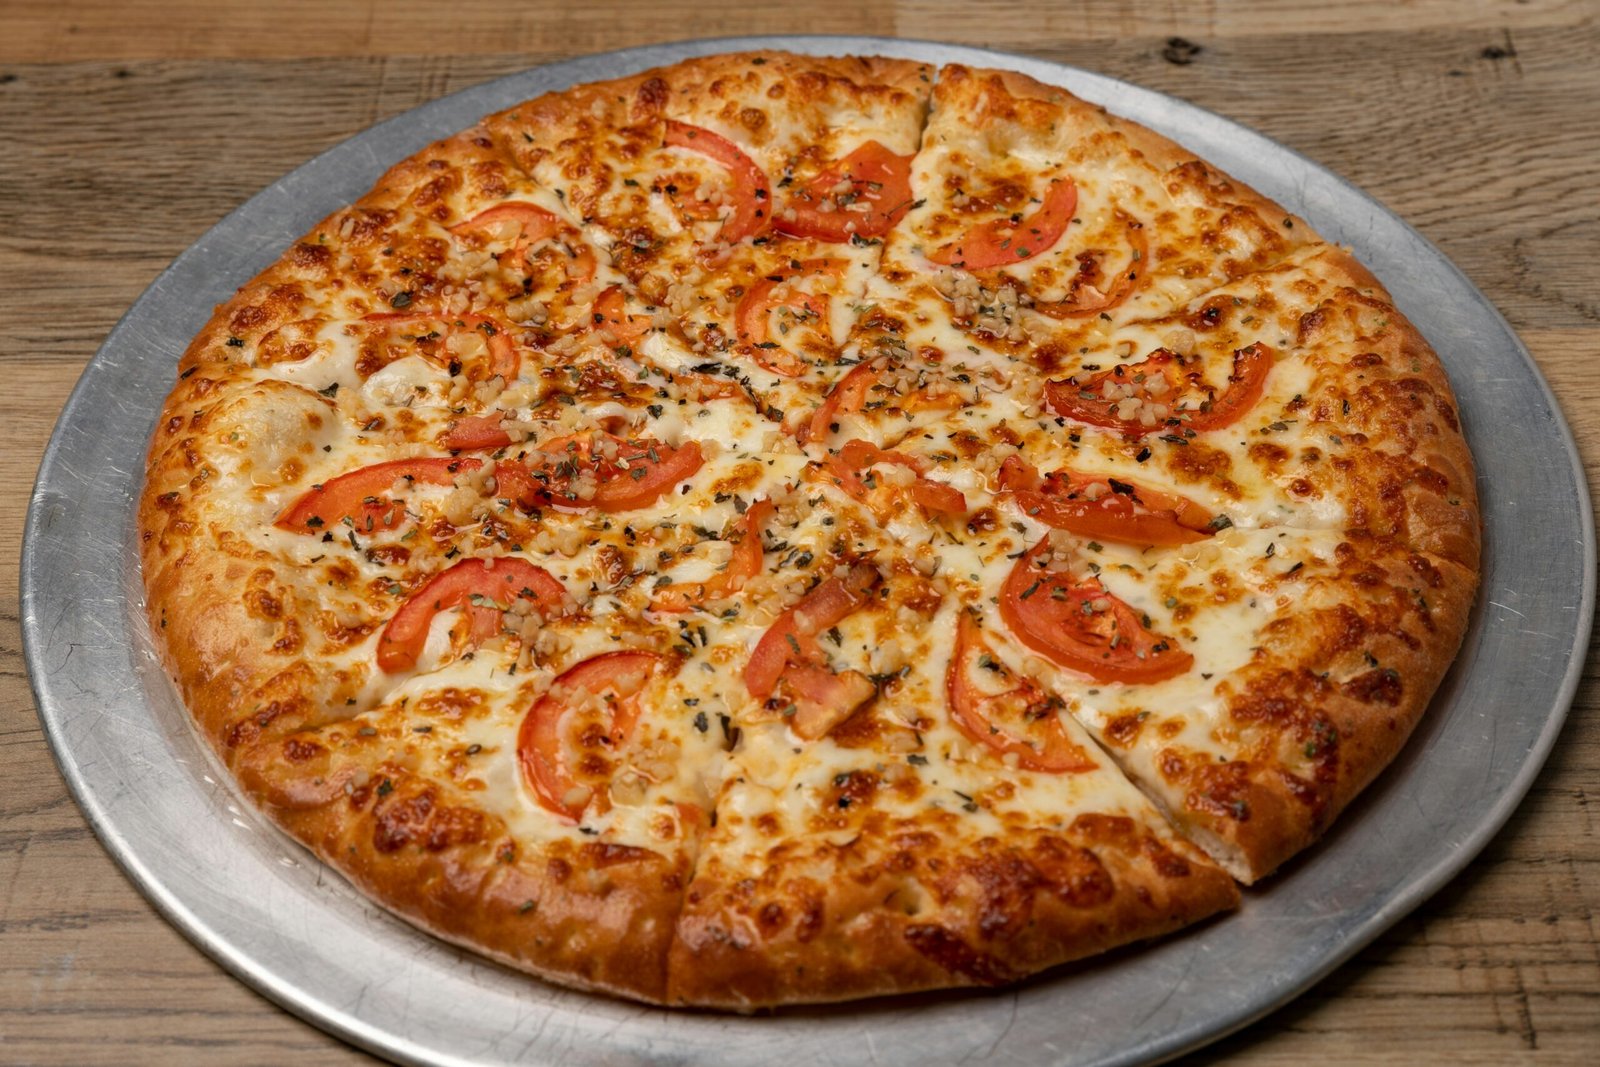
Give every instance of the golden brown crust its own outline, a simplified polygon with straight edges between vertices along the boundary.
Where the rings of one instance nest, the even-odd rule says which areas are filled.
[[[1167,785],[1184,803],[1172,813],[1180,826],[1247,884],[1261,879],[1320,836],[1344,807],[1391,761],[1423,715],[1464,634],[1475,591],[1475,575],[1453,562],[1397,548],[1344,543],[1338,547],[1339,576],[1296,590],[1296,607],[1268,624],[1248,665],[1218,685],[1230,726],[1240,734],[1240,757],[1221,764],[1209,755],[1170,745],[1158,757]]]
[[[758,878],[739,878],[714,861],[702,864],[691,885],[669,961],[669,993],[675,1002],[746,1010],[775,1004],[831,1001],[955,986],[998,986],[1044,969],[1190,924],[1238,903],[1233,880],[1181,844],[1161,842],[1128,817],[1085,814],[1063,832],[1013,832],[953,847],[931,820],[866,833],[843,846],[798,842],[788,855],[773,855]]]
[[[204,733],[225,760],[240,739],[316,723],[352,683],[335,672],[315,672],[306,665],[304,621],[311,613],[301,604],[302,587],[283,581],[272,558],[226,536],[206,504],[226,468],[226,438],[246,432],[243,407],[249,405],[248,421],[266,431],[275,418],[284,424],[271,432],[295,434],[299,446],[309,449],[295,424],[301,419],[334,419],[331,403],[296,387],[270,381],[250,389],[222,374],[194,373],[185,377],[169,398],[152,441],[138,523],[148,613],[167,667]]]
[[[929,102],[981,129],[1058,135],[1074,160],[1155,181],[1161,203],[1194,205],[1213,230],[1209,275],[1153,221],[1146,272],[1201,289],[1280,272],[1306,299],[1291,347],[1311,377],[1296,412],[1349,447],[1273,461],[1276,484],[1345,509],[1334,552],[1268,591],[1284,598],[1243,667],[1216,681],[1233,758],[1171,742],[1154,761],[1162,781],[1141,781],[1179,828],[1242,882],[1257,881],[1314,840],[1405,743],[1460,644],[1474,595],[1481,542],[1473,470],[1443,366],[1376,280],[1348,253],[1320,244],[1308,225],[1158,135],[1018,73],[945,66],[935,86],[928,66],[892,59],[754,52],[709,57],[549,95],[507,110],[392,167],[366,196],[329,217],[218,309],[187,349],[151,442],[138,523],[149,615],[163,659],[199,727],[251,801],[370,896],[439,936],[558,982],[652,1002],[745,1010],[956,986],[1004,984],[1071,960],[1174,930],[1237,904],[1234,880],[1150,816],[1108,815],[1079,795],[1072,809],[974,834],[944,807],[913,819],[874,814],[851,840],[794,826],[756,850],[689,789],[660,807],[646,842],[546,819],[532,830],[492,792],[529,788],[504,773],[521,741],[504,739],[500,773],[472,766],[464,740],[428,747],[430,720],[514,731],[551,671],[492,693],[450,689],[448,710],[418,711],[434,693],[375,667],[372,649],[387,618],[463,547],[522,553],[504,525],[420,521],[433,546],[350,542],[349,561],[384,550],[374,573],[251,536],[277,523],[296,494],[337,473],[328,455],[437,456],[441,438],[403,401],[391,424],[372,417],[378,402],[317,381],[274,377],[272,367],[345,342],[320,331],[331,323],[372,350],[369,321],[422,309],[446,326],[405,337],[427,359],[452,364],[448,321],[488,290],[452,271],[464,256],[533,292],[506,235],[455,237],[484,205],[535,197],[568,213],[558,305],[528,311],[512,341],[525,365],[542,359],[540,389],[576,371],[567,334],[600,323],[601,282],[574,269],[587,225],[605,232],[596,260],[635,287],[627,297],[652,315],[671,282],[694,281],[725,305],[794,254],[789,245],[732,252],[750,277],[718,292],[712,279],[730,252],[658,223],[662,190],[641,190],[630,169],[661,147],[669,122],[689,122],[737,140],[766,174],[812,173],[854,146],[832,141],[843,117],[866,115],[897,154],[917,150]],[[599,563],[564,575],[577,597],[626,596],[651,554],[628,533],[581,531]],[[887,605],[915,586],[931,614],[943,596],[885,535],[859,516],[834,564],[877,558]],[[637,381],[602,373],[562,400],[639,412],[695,390],[661,387],[647,372]],[[604,623],[575,614],[568,630],[645,647],[673,625]],[[454,416],[472,412],[489,375],[473,371],[448,399]],[[522,538],[576,528],[504,507]],[[726,479],[716,501],[766,485],[749,472]],[[852,745],[870,751],[882,738],[858,724]],[[994,760],[994,780],[1009,784],[1017,769]],[[611,335],[606,350],[638,355]]]
[[[1357,516],[1351,526],[1373,537],[1401,537],[1411,549],[1452,560],[1474,575],[1478,570],[1481,528],[1473,461],[1460,425],[1455,399],[1441,360],[1417,330],[1393,304],[1390,295],[1354,256],[1343,250],[1331,248],[1318,269],[1345,283],[1336,296],[1302,318],[1299,329],[1301,341],[1312,349],[1342,345],[1360,349],[1335,369],[1351,408],[1337,416],[1366,450],[1369,464],[1376,457],[1405,463],[1403,471],[1366,493],[1346,484],[1344,494],[1365,502],[1365,516]],[[1365,477],[1366,470],[1356,469],[1352,476]]]
[[[270,817],[368,894],[434,934],[533,973],[579,987],[658,1002],[667,1000],[665,958],[689,873],[689,856],[621,845],[561,842],[544,847],[520,847],[502,820],[481,811],[443,782],[426,780],[382,762],[344,761],[324,747],[327,737],[309,734],[252,745],[234,764],[240,785]]]
[[[326,307],[326,292],[317,288],[336,282],[346,295],[378,297],[367,310],[390,310],[373,268],[393,246],[396,224],[412,225],[418,217],[450,222],[450,201],[468,194],[490,199],[505,196],[515,167],[508,154],[496,147],[482,124],[437,142],[391,167],[368,193],[322,220],[289,250],[218,307],[186,349],[178,367],[180,374],[202,364],[237,364],[244,349],[276,329]],[[425,292],[416,294],[419,304],[429,295]]]

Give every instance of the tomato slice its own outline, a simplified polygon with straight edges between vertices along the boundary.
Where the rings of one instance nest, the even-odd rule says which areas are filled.
[[[708,600],[724,598],[742,589],[747,581],[761,573],[764,554],[762,531],[776,512],[771,500],[763,499],[749,506],[738,524],[740,532],[730,560],[725,569],[702,582],[667,588],[656,594],[651,604],[653,610],[664,612],[683,612]]]
[[[524,244],[544,240],[557,235],[566,225],[554,214],[531,203],[507,201],[490,207],[469,219],[451,227],[451,232],[458,234],[484,230],[491,234],[507,222],[516,227],[514,240]]]
[[[567,510],[582,510],[592,507],[607,512],[620,512],[648,506],[699,469],[704,459],[698,443],[691,440],[676,448],[648,438],[626,439],[598,431],[552,439],[523,456],[498,461],[494,470],[501,493],[527,509],[547,505]],[[576,485],[588,475],[593,476],[594,488],[591,496],[580,496]]]
[[[580,764],[587,748],[596,756],[614,751],[630,734],[639,716],[639,696],[654,677],[669,670],[673,662],[669,656],[647,651],[631,650],[606,653],[581,661],[558,676],[544,695],[534,702],[523,721],[518,734],[517,757],[523,780],[543,807],[573,824],[579,821],[589,802],[573,772],[575,764]],[[562,724],[576,709],[580,713],[591,697],[601,698],[610,719],[604,731],[563,729]],[[580,758],[568,760],[569,746]]]
[[[1266,345],[1258,342],[1234,352],[1234,366],[1224,393],[1220,397],[1207,390],[1209,399],[1202,404],[1198,414],[1181,414],[1187,427],[1202,432],[1223,428],[1243,417],[1259,400],[1264,390],[1266,379],[1274,364],[1272,352]]]
[[[1102,475],[1093,475],[1062,469],[1041,478],[1037,470],[1015,454],[1002,462],[998,481],[1024,514],[1046,525],[1084,536],[1123,544],[1168,546],[1192,542],[1213,535],[1213,514],[1187,498]]]
[[[899,156],[876,140],[868,140],[794,192],[774,219],[774,228],[784,234],[835,243],[884,235],[904,216],[911,204],[911,155]],[[838,190],[841,182],[849,182],[849,190]]]
[[[844,265],[835,259],[812,259],[760,279],[749,288],[736,308],[736,329],[741,342],[752,347],[755,360],[763,367],[775,373],[792,377],[806,373],[809,364],[785,350],[771,338],[771,315],[782,308],[798,324],[810,326],[831,340],[831,300],[828,294],[811,294],[799,290],[791,284],[801,277],[820,274],[838,278]]]
[[[833,431],[833,423],[840,415],[857,412],[865,408],[871,388],[882,378],[884,367],[881,362],[863,362],[858,364],[834,385],[822,404],[795,434],[800,444],[824,440]]]
[[[834,384],[821,405],[793,429],[799,443],[823,442],[839,429],[839,420],[845,415],[883,409],[898,418],[912,419],[915,413],[933,409],[958,410],[966,402],[961,395],[948,388],[922,388],[916,383],[922,380],[914,370],[920,366],[916,362],[896,356],[880,356],[870,361],[859,363]],[[892,373],[903,368],[914,371],[910,377],[912,388],[896,391]]]
[[[973,743],[990,748],[1001,755],[1014,754],[1021,768],[1049,773],[1064,773],[1094,770],[1098,766],[1084,749],[1070,738],[1060,718],[1061,700],[1050,696],[1031,679],[1018,677],[997,658],[973,618],[963,611],[959,623],[956,644],[946,674],[947,702],[953,724]]]
[[[1000,615],[1021,642],[1060,665],[1100,681],[1133,684],[1154,682],[1181,675],[1193,665],[1193,656],[1177,648],[1172,640],[1150,631],[1128,604],[1107,592],[1098,578],[1077,579],[1065,572],[1040,569],[1036,560],[1050,548],[1048,537],[1016,561],[1001,590]]]
[[[457,474],[478,469],[480,460],[449,457],[422,457],[374,464],[338,476],[306,492],[274,522],[278,528],[304,534],[339,533],[338,528],[344,526],[362,535],[396,527],[404,510],[403,505],[388,496],[397,482],[403,480],[451,487]]]
[[[390,674],[412,669],[423,651],[432,621],[440,611],[463,607],[470,624],[470,641],[475,645],[499,633],[504,609],[521,597],[535,603],[543,614],[560,613],[567,598],[562,584],[545,570],[518,558],[498,558],[491,563],[483,559],[470,557],[436,575],[408,598],[385,628],[378,644],[377,660],[380,669]]]
[[[1077,205],[1076,184],[1069,178],[1052,180],[1037,211],[1015,223],[1009,218],[987,220],[972,227],[957,240],[928,253],[928,258],[935,263],[975,271],[1012,265],[1032,258],[1050,249],[1059,239],[1070,222]]]
[[[520,369],[520,357],[511,338],[504,328],[484,317],[476,315],[450,315],[425,312],[386,312],[364,315],[363,321],[391,328],[422,324],[438,324],[444,328],[438,332],[447,338],[458,333],[476,331],[484,336],[490,355],[489,376],[499,375],[508,382],[516,378]]]
[[[822,666],[809,663],[789,664],[776,687],[777,703],[787,702],[793,709],[788,714],[790,728],[803,739],[816,740],[824,736],[877,695],[877,685],[861,672],[853,670],[835,673]]]
[[[686,149],[702,154],[722,165],[727,171],[733,185],[728,195],[733,211],[725,221],[719,233],[719,240],[729,245],[756,234],[767,227],[769,207],[771,202],[769,185],[765,173],[737,145],[711,130],[669,119],[666,123],[664,143],[666,147]]]
[[[954,487],[926,478],[924,473],[928,465],[918,458],[899,452],[880,449],[865,440],[852,439],[823,463],[823,468],[832,481],[853,498],[867,504],[881,520],[893,511],[899,487],[884,485],[865,472],[877,464],[890,464],[907,467],[914,475],[914,479],[906,488],[914,501],[928,513],[964,517],[968,511],[964,495]]]
[[[876,568],[866,563],[857,563],[842,577],[834,577],[822,582],[776,619],[759,641],[743,673],[747,690],[754,699],[765,701],[772,695],[785,671],[792,664],[824,665],[826,657],[815,637],[871,601],[871,589],[881,580]]]
[[[647,316],[629,314],[626,310],[625,298],[620,286],[613,285],[605,289],[596,299],[594,304],[593,321],[596,328],[607,327],[618,340],[633,346],[651,327],[651,319]]]
[[[1075,318],[1106,311],[1121,304],[1136,290],[1150,262],[1148,243],[1142,224],[1119,213],[1127,229],[1131,248],[1131,257],[1128,266],[1108,282],[1101,278],[1100,258],[1096,253],[1088,251],[1078,254],[1079,270],[1069,284],[1068,296],[1058,301],[1034,301],[1033,310],[1056,319]]]
[[[473,451],[503,447],[512,443],[510,435],[504,428],[502,422],[503,416],[498,412],[489,416],[464,416],[453,421],[446,430],[441,439],[442,446],[451,451]]]
[[[528,265],[532,263],[531,250],[541,242],[551,239],[572,228],[551,212],[527,202],[505,202],[486,209],[470,219],[451,227],[452,234],[480,233],[491,238],[504,238],[510,229],[511,253]],[[580,241],[574,240],[568,247],[576,247],[574,269],[567,272],[575,284],[580,284],[595,276],[596,260],[593,251]]]
[[[1265,344],[1257,343],[1235,351],[1232,373],[1221,396],[1204,382],[1199,370],[1184,372],[1182,359],[1160,348],[1139,364],[1121,364],[1081,382],[1074,378],[1046,382],[1046,401],[1060,415],[1077,421],[1121,431],[1125,436],[1136,438],[1155,432],[1204,432],[1230,426],[1258,402],[1273,364],[1272,352]]]

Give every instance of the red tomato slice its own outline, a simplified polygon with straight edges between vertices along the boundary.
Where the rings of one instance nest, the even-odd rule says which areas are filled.
[[[436,575],[408,598],[385,628],[379,642],[377,657],[379,668],[390,674],[412,669],[424,648],[432,620],[441,611],[463,607],[470,624],[470,641],[475,645],[499,633],[504,609],[520,598],[535,602],[543,614],[556,614],[562,610],[566,597],[562,584],[545,570],[518,558],[499,558],[491,564],[482,558],[465,559]]]
[[[788,723],[797,735],[807,740],[819,739],[850,717],[854,712],[877,695],[877,686],[869,677],[853,669],[836,674],[825,667],[807,663],[789,665],[782,675],[776,691],[794,706]]]
[[[772,224],[780,233],[830,242],[847,242],[854,237],[869,238],[882,236],[902,218],[911,205],[911,165],[913,157],[896,155],[877,140],[868,140],[793,193]],[[843,181],[851,183],[849,191],[835,192]],[[832,210],[823,210],[824,201],[831,204]]]
[[[501,413],[488,416],[464,416],[452,422],[442,437],[441,442],[446,449],[453,451],[473,451],[503,447],[512,443],[510,436],[503,427]]]
[[[540,243],[573,229],[551,212],[526,202],[505,202],[488,208],[470,219],[450,228],[453,234],[480,232],[492,237],[502,235],[508,222],[516,227],[510,252],[525,263],[532,264],[531,250]],[[580,284],[595,276],[596,262],[593,251],[579,240],[572,240],[568,248],[576,248],[574,268],[566,272],[575,284]]]
[[[834,385],[822,404],[796,433],[797,440],[802,444],[824,440],[832,431],[834,422],[840,415],[857,412],[864,408],[871,388],[879,381],[883,372],[883,364],[876,362],[861,362]]]
[[[1185,431],[1204,432],[1230,426],[1252,408],[1260,398],[1273,363],[1272,351],[1260,342],[1235,351],[1233,369],[1226,388],[1220,396],[1204,382],[1199,371],[1183,372],[1181,360],[1166,349],[1158,349],[1139,364],[1121,364],[1081,382],[1071,378],[1046,383],[1046,403],[1059,414],[1073,420],[1121,431],[1126,436],[1134,438],[1157,432]],[[1164,385],[1158,391],[1151,388],[1158,377]]]
[[[1060,719],[1061,701],[1048,695],[1031,679],[1016,677],[994,654],[975,621],[964,611],[960,619],[955,649],[947,670],[947,701],[953,724],[973,743],[989,747],[1001,755],[1016,754],[1018,767],[1049,773],[1093,771],[1097,766],[1086,751],[1069,737]]]
[[[498,461],[494,470],[501,494],[530,509],[544,504],[567,510],[583,510],[591,507],[611,513],[646,507],[697,471],[704,460],[698,443],[691,440],[676,448],[648,438],[626,439],[598,431],[549,440],[521,457]],[[579,498],[573,484],[585,473],[593,474],[596,484],[592,497]]]
[[[1000,615],[1021,642],[1060,665],[1101,682],[1134,684],[1155,682],[1180,675],[1193,665],[1193,656],[1177,648],[1172,640],[1151,632],[1129,605],[1107,592],[1098,578],[1077,579],[1063,571],[1041,570],[1035,560],[1049,548],[1048,537],[1018,559],[1001,590]]]
[[[871,601],[871,591],[880,579],[876,568],[867,563],[857,563],[842,577],[833,577],[821,583],[775,620],[758,643],[744,671],[744,680],[751,697],[764,701],[772,694],[790,664],[822,664],[827,660],[815,637]]]
[[[1266,379],[1275,362],[1271,349],[1259,342],[1235,351],[1233,369],[1226,389],[1220,397],[1210,393],[1210,398],[1202,404],[1198,413],[1180,415],[1188,428],[1201,432],[1219,429],[1230,425],[1245,415],[1259,400],[1264,390]]]
[[[586,796],[579,803],[573,795],[580,785],[573,773],[574,764],[581,762],[583,747],[595,748],[595,754],[614,752],[632,731],[639,714],[639,696],[654,677],[671,669],[672,659],[654,652],[632,650],[606,653],[582,661],[558,676],[545,694],[533,704],[519,729],[517,755],[523,779],[544,808],[572,823],[578,822],[589,802]],[[586,729],[575,737],[570,729],[563,731],[562,722],[574,705],[582,706],[590,696],[599,697],[607,707],[610,722],[603,733]],[[568,761],[569,747],[577,749],[578,760]],[[570,747],[566,738],[579,742]]]
[[[593,321],[596,328],[605,327],[619,340],[625,344],[634,345],[651,327],[651,319],[647,316],[629,314],[626,310],[625,300],[621,287],[613,285],[607,288],[597,297],[594,304]]]
[[[737,145],[711,130],[668,119],[665,131],[665,147],[686,149],[702,154],[721,164],[728,171],[732,184],[729,196],[733,209],[718,235],[721,242],[732,244],[756,234],[767,227],[770,202],[770,191],[766,175]]]
[[[305,493],[276,520],[276,527],[298,533],[315,534],[330,532],[343,536],[339,528],[344,526],[361,535],[395,527],[405,509],[388,495],[399,480],[451,487],[457,474],[478,469],[480,460],[449,457],[424,457],[379,463],[342,474]]]
[[[1121,215],[1126,225],[1131,247],[1131,257],[1129,265],[1108,282],[1100,277],[1099,257],[1091,251],[1079,254],[1079,270],[1069,284],[1068,296],[1059,301],[1034,301],[1033,310],[1056,319],[1081,317],[1109,310],[1121,304],[1137,289],[1149,263],[1148,243],[1142,224]]]
[[[1100,540],[1135,545],[1178,545],[1202,539],[1216,532],[1211,526],[1214,516],[1189,499],[1106,476],[1085,474],[1063,469],[1041,478],[1037,470],[1015,454],[1003,461],[998,482],[1026,515],[1049,526]]]
[[[807,363],[785,350],[771,339],[771,314],[780,309],[787,309],[792,317],[831,339],[830,315],[831,301],[828,294],[810,294],[797,289],[790,283],[803,276],[821,274],[837,278],[842,273],[843,264],[835,260],[815,259],[765,277],[754,283],[739,302],[736,312],[736,329],[741,342],[752,347],[755,360],[763,367],[775,373],[791,377],[803,374],[810,368]]]
[[[862,439],[852,439],[843,446],[837,455],[829,457],[822,466],[831,480],[853,498],[867,504],[881,520],[894,510],[895,487],[869,483],[863,473],[878,464],[892,464],[906,467],[915,474],[915,480],[907,487],[913,500],[930,513],[964,517],[968,511],[964,495],[954,487],[923,477],[928,465],[917,458],[895,451],[882,450]]]
[[[820,406],[793,431],[799,443],[822,442],[839,429],[838,422],[843,415],[884,408],[910,419],[913,413],[933,409],[959,409],[964,402],[959,395],[949,391],[928,392],[915,388],[900,394],[882,384],[891,371],[903,366],[914,367],[914,362],[879,357],[869,362],[859,363],[834,385]]]
[[[419,324],[438,324],[444,328],[439,331],[445,338],[455,333],[477,331],[485,337],[490,354],[489,374],[502,376],[508,382],[517,377],[520,369],[520,357],[511,338],[504,328],[484,317],[475,315],[456,316],[423,312],[406,313],[371,313],[362,318],[367,322],[392,327]]]
[[[708,600],[724,598],[742,589],[748,580],[761,573],[764,550],[762,532],[775,513],[774,505],[766,498],[749,506],[739,523],[740,533],[727,567],[703,582],[667,588],[657,594],[650,605],[653,610],[664,612],[683,612]]]
[[[504,223],[511,222],[517,227],[516,240],[525,243],[535,242],[556,236],[566,225],[552,213],[528,202],[504,202],[486,209],[469,219],[450,228],[452,233],[496,230]]]
[[[975,225],[955,241],[929,253],[928,258],[933,262],[972,271],[1008,266],[1034,257],[1050,249],[1063,234],[1077,207],[1076,185],[1070,178],[1052,180],[1038,211],[1016,223],[1009,218],[989,220]]]

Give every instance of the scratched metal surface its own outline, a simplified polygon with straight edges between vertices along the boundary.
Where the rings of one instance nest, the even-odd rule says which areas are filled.
[[[977,49],[880,39],[822,37],[691,42],[588,57],[517,74],[429,104],[364,132],[284,177],[221,222],[163,272],[108,337],[65,407],[40,471],[27,522],[21,579],[24,650],[41,717],[65,777],[105,846],[166,918],[241,979],[319,1026],[394,1060],[433,1064],[713,1065],[764,1062],[933,1064],[978,1059],[991,1063],[1121,1064],[1162,1060],[1231,1032],[1295,997],[1427,898],[1485,845],[1525,793],[1556,737],[1575,687],[1591,621],[1595,574],[1590,504],[1570,433],[1532,360],[1497,312],[1441,254],[1395,216],[1332,173],[1242,127],[1180,101],[1077,69]],[[212,307],[327,213],[363,193],[389,164],[486,113],[543,91],[744,46],[822,53],[873,53],[1008,67],[1062,86],[1169,135],[1308,219],[1328,238],[1352,245],[1445,359],[1480,466],[1486,540],[1484,586],[1461,656],[1407,749],[1322,842],[1247,897],[1241,912],[1147,947],[1129,949],[1001,992],[925,996],[751,1018],[667,1012],[554,988],[440,944],[376,908],[243,804],[198,738],[152,655],[131,535],[144,445],[182,349]]]

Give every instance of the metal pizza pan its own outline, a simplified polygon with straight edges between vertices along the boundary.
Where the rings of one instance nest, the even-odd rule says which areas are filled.
[[[287,174],[213,227],[157,278],[110,334],[69,398],[40,468],[26,523],[20,594],[25,657],[43,726],[66,780],[101,842],[170,923],[242,980],[312,1023],[391,1060],[418,1064],[729,1065],[763,1062],[934,1064],[980,1059],[995,1064],[1107,1065],[1162,1061],[1249,1024],[1304,991],[1437,891],[1486,845],[1526,792],[1554,742],[1576,688],[1591,623],[1595,581],[1594,533],[1585,480],[1571,433],[1537,367],[1502,317],[1447,258],[1395,215],[1335,174],[1251,130],[1180,100],[1083,70],[978,48],[866,37],[761,37],[683,42],[594,55],[532,69],[443,98],[370,128]],[[1238,913],[1160,941],[1052,972],[1009,990],[907,997],[750,1017],[660,1010],[549,986],[434,940],[377,908],[246,805],[197,736],[152,652],[131,530],[145,444],[183,348],[218,303],[328,213],[363,194],[389,165],[490,112],[553,89],[623,75],[694,56],[759,47],[818,54],[875,54],[1012,69],[1058,86],[1163,133],[1307,219],[1327,238],[1351,246],[1443,357],[1478,464],[1485,536],[1483,584],[1462,651],[1409,745],[1323,840],[1252,892]]]

